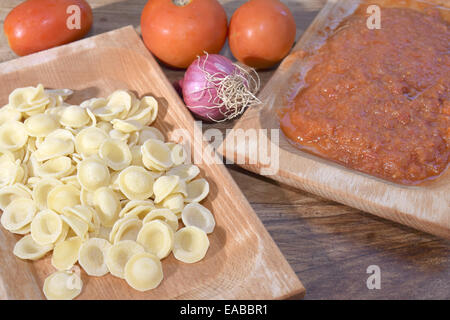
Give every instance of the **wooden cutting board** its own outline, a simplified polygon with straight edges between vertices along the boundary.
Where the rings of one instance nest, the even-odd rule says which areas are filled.
[[[324,7],[293,49],[290,55],[286,57],[259,95],[262,104],[258,107],[249,109],[235,125],[233,129],[236,134],[229,134],[218,149],[226,158],[228,163],[235,163],[258,174],[266,175],[270,178],[307,191],[359,209],[445,238],[450,239],[450,169],[437,179],[419,186],[402,186],[351,170],[335,163],[301,151],[290,144],[280,131],[276,110],[286,104],[286,97],[291,96],[300,90],[302,85],[293,88],[292,83],[298,83],[298,78],[305,73],[307,60],[303,58],[303,52],[312,52],[316,50],[343,18],[354,12],[360,1],[348,0],[344,1],[329,1]],[[235,138],[244,135],[251,137],[250,129],[265,129],[268,143],[263,139],[249,141]],[[272,160],[263,158],[267,155],[273,154]],[[258,153],[254,150],[262,150],[266,147],[267,151]]]
[[[211,246],[204,260],[194,264],[184,264],[174,259],[172,254],[163,261],[164,280],[158,288],[144,293],[133,290],[125,281],[109,275],[102,277],[90,277],[82,273],[84,287],[79,299],[279,299],[304,296],[305,289],[279,250],[224,166],[213,161],[211,153],[203,155],[204,164],[199,164],[201,175],[210,182],[210,193],[204,205],[212,211],[216,220],[216,229],[209,237]],[[185,129],[189,136],[200,148],[193,148],[194,153],[203,151],[206,145],[201,136],[194,136],[194,120],[161,70],[158,64],[145,47],[134,29],[130,26],[67,45],[0,64],[0,105],[6,104],[9,93],[16,88],[40,83],[49,88],[68,88],[76,90],[69,102],[78,103],[87,98],[105,96],[117,89],[131,89],[139,96],[153,94],[159,100],[160,110],[155,126],[168,136],[177,128]],[[0,227],[0,299],[43,299],[42,288],[44,279],[55,270],[50,263],[50,256],[36,262],[23,261],[13,255],[12,250],[19,237]]]

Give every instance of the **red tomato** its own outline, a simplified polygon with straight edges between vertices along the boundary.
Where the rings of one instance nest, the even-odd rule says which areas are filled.
[[[225,43],[227,31],[227,17],[224,9],[217,0],[149,0],[142,13],[141,20],[141,30],[144,42],[149,50],[158,58],[163,62],[170,66],[180,68],[186,68],[196,59],[198,55],[203,55],[204,51],[212,54],[219,53]]]
[[[82,38],[91,28],[93,19],[92,10],[88,3],[84,0],[28,0],[15,7],[7,16],[4,23],[4,31],[11,49],[17,54],[21,56],[50,48],[71,42]],[[69,6],[78,6],[79,10],[75,8]],[[79,20],[76,18],[79,11]]]
[[[250,0],[237,9],[231,18],[229,30],[229,43],[231,51],[237,60],[249,66],[259,69],[269,68],[277,63],[285,57],[290,51],[295,40],[296,30],[296,26],[294,18],[288,7],[284,4],[277,0]]]

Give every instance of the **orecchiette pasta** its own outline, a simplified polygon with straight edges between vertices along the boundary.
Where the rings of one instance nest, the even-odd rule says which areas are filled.
[[[163,274],[162,267],[160,260],[155,256],[149,253],[138,253],[132,256],[126,264],[124,273],[126,282],[135,289],[139,291],[145,291],[153,289],[157,287],[161,282],[163,278]]]
[[[154,178],[148,171],[141,167],[137,166],[130,166],[122,171],[119,175],[118,178],[119,187],[121,191],[128,199],[133,200],[142,200],[150,198],[153,194],[153,190]]]
[[[164,170],[170,168],[173,164],[171,157],[171,151],[169,147],[165,143],[155,139],[149,139],[142,145],[141,150],[143,158],[143,162],[146,167],[151,170],[156,168],[159,172],[161,167],[163,171]]]
[[[173,252],[176,259],[186,263],[194,263],[200,261],[205,256],[207,251],[209,247],[209,240],[206,233],[202,230],[194,226],[190,226],[179,229],[175,234],[174,239],[174,245]]]
[[[101,187],[109,185],[110,181],[110,174],[109,170],[107,166],[104,162],[96,158],[92,158],[81,161],[77,166],[77,174],[78,180],[82,187],[89,191],[94,191]]]
[[[47,198],[50,191],[57,186],[62,185],[64,183],[59,180],[52,178],[43,178],[45,179],[41,179],[34,185],[32,194],[34,200],[36,204],[40,210],[43,210],[47,208]]]
[[[137,242],[141,244],[146,250],[161,259],[165,258],[172,250],[174,242],[174,233],[172,228],[165,222],[161,220],[153,220],[143,225],[137,237]]]
[[[174,167],[167,172],[168,175],[175,175],[179,176],[181,180],[188,182],[195,178],[200,172],[199,168],[197,166],[190,164],[183,164],[178,166]]]
[[[44,286],[43,290],[45,295],[48,300],[72,300],[81,293],[82,286],[82,282],[80,277],[75,273],[67,271],[57,271],[46,278],[44,282]]]
[[[193,226],[197,227],[201,229],[208,234],[213,232],[215,225],[215,221],[213,216],[211,212],[205,207],[197,203],[191,203],[186,205],[183,210],[181,215],[182,219],[185,226]]]
[[[25,126],[22,122],[18,121],[8,121],[0,126],[0,149],[6,150],[15,151],[23,147],[27,142],[28,138],[28,134]]]
[[[31,235],[26,235],[18,241],[15,245],[13,252],[16,256],[22,259],[27,260],[37,260],[41,258],[53,249],[53,245],[40,245],[34,241]]]
[[[181,144],[166,141],[160,129],[150,126],[156,119],[158,112],[158,101],[152,97],[137,98],[131,91],[121,90],[115,91],[107,98],[94,98],[84,101],[79,105],[69,104],[65,101],[73,92],[67,89],[45,90],[41,84],[35,87],[18,88],[11,93],[7,105],[0,109],[0,209],[4,211],[0,218],[1,225],[10,232],[23,236],[15,245],[13,252],[18,258],[36,261],[52,251],[51,263],[58,271],[50,275],[44,282],[44,294],[49,299],[72,299],[79,295],[83,284],[78,275],[68,271],[77,263],[91,276],[101,276],[109,273],[124,280],[136,290],[144,291],[156,288],[163,279],[161,260],[173,252],[176,259],[190,263],[198,261],[204,257],[209,246],[207,234],[214,230],[215,221],[210,211],[198,203],[206,197],[209,191],[209,183],[204,179],[193,180],[201,173],[198,167],[189,163],[188,154]],[[179,218],[183,221],[185,227],[179,230]]]
[[[104,160],[109,167],[114,170],[121,170],[125,168],[130,165],[132,158],[130,150],[127,144],[123,141],[115,139],[106,139],[100,147],[99,152],[100,157]]]
[[[153,186],[153,190],[155,195],[155,203],[158,203],[165,199],[165,198],[173,192],[178,185],[180,180],[178,176],[162,176],[156,180]]]
[[[111,274],[117,277],[124,279],[125,277],[125,266],[132,256],[139,253],[144,253],[145,249],[140,245],[134,241],[128,240],[123,240],[113,245],[108,251],[106,257],[106,263],[109,270]]]
[[[27,131],[28,135],[32,137],[45,137],[55,130],[59,128],[59,125],[55,117],[49,114],[37,114],[30,117],[24,121]]]
[[[208,195],[209,191],[209,185],[208,183],[205,179],[201,178],[203,179],[199,179],[189,182],[187,185],[187,197],[185,198],[185,202],[199,202],[201,201]]]
[[[28,224],[31,223],[38,209],[32,199],[26,198],[18,198],[14,200],[5,208],[0,220],[1,223],[4,228],[10,231],[14,231],[24,227]]]
[[[60,215],[51,210],[47,209],[36,214],[31,223],[31,236],[35,242],[41,245],[47,245],[55,243],[60,236],[62,232],[63,228],[63,221]]]
[[[177,231],[178,227],[178,219],[177,217],[171,210],[167,209],[155,209],[145,216],[142,222],[145,224],[148,222],[158,219],[163,221],[167,223],[172,229],[175,233]]]
[[[56,244],[54,248],[51,263],[56,269],[61,271],[70,269],[78,260],[79,252],[81,246],[83,241],[80,237],[73,237],[72,238],[62,241]]]
[[[106,264],[106,257],[107,253],[111,246],[111,244],[106,240],[99,238],[91,238],[82,244],[79,252],[79,256],[78,260],[81,265],[88,275],[95,276],[103,276],[109,272],[108,268]]]
[[[94,194],[94,204],[97,211],[99,215],[100,220],[103,226],[108,227],[112,227],[114,223],[117,219],[121,208],[119,199],[113,190],[108,187],[103,187],[96,190]]]
[[[96,127],[89,127],[84,129],[83,129],[76,135],[75,140],[75,147],[78,153],[79,153],[86,157],[91,156],[97,154],[99,149],[103,142],[109,138],[108,133],[104,130],[100,128]]]
[[[47,207],[52,210],[58,213],[62,213],[65,207],[72,207],[80,204],[80,192],[77,188],[72,185],[66,185],[62,184],[64,185],[59,185],[55,187],[48,193],[47,200]]]

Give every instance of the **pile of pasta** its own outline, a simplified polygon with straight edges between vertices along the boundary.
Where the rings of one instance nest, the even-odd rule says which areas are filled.
[[[34,87],[18,88],[10,94],[8,104],[0,109],[0,208],[3,212],[0,220],[3,227],[13,233],[24,235],[15,245],[13,254],[22,259],[37,260],[52,252],[51,263],[58,270],[45,280],[43,290],[47,299],[74,299],[82,290],[82,280],[74,270],[76,262],[91,276],[102,276],[108,273],[123,279],[136,290],[145,291],[157,287],[163,279],[162,260],[172,253],[177,260],[187,263],[194,263],[204,258],[209,247],[208,234],[214,231],[215,221],[211,211],[199,203],[209,194],[209,183],[199,176],[200,170],[187,159],[187,154],[180,144],[166,142],[162,133],[151,125],[158,115],[158,101],[149,95],[139,100],[132,92],[121,90],[115,91],[107,98],[93,98],[76,105],[67,104],[65,99],[73,93],[69,90],[47,90],[41,85]]]

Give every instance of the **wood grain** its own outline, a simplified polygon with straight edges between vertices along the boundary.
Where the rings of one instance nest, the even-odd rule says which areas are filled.
[[[245,195],[286,258],[307,289],[306,299],[450,299],[450,242],[433,236],[334,202],[254,174],[235,166],[228,166],[232,176]],[[94,27],[89,36],[131,24],[138,30],[140,13],[147,0],[88,0],[94,9]],[[293,13],[297,24],[297,40],[302,35],[327,0],[291,0],[285,1]],[[373,264],[379,265],[382,273],[382,290],[368,290],[365,283],[368,276],[365,272],[367,267]],[[9,48],[3,33],[0,33],[0,62],[16,58]],[[5,16],[21,0],[2,0],[0,6],[0,27]],[[163,67],[163,70],[171,81],[176,81],[182,78],[184,72]],[[244,0],[236,1],[222,1],[229,17]],[[224,131],[234,126],[235,122],[206,126],[204,128],[216,127]],[[259,73],[263,84],[267,83],[275,69]],[[222,52],[230,56],[227,45]]]
[[[204,152],[201,163],[197,163],[210,185],[210,193],[204,203],[215,215],[216,223],[215,231],[209,236],[211,245],[204,260],[193,265],[180,263],[172,255],[163,260],[164,280],[158,288],[144,293],[133,290],[122,280],[109,275],[99,278],[82,275],[85,284],[79,299],[281,299],[304,294],[304,288],[239,189],[223,165],[215,163],[211,155]],[[199,137],[194,135],[196,124],[171,85],[132,27],[126,27],[71,44],[0,64],[0,104],[6,104],[9,93],[16,88],[41,83],[48,88],[69,88],[76,91],[68,103],[79,103],[87,98],[106,96],[114,90],[121,89],[133,90],[139,97],[150,94],[159,101],[159,115],[154,125],[170,139],[174,129],[183,129],[189,135],[182,138],[186,141],[191,141],[193,159],[198,159],[195,154],[202,152],[207,144]],[[4,289],[3,295],[11,299],[40,298],[38,289],[42,288],[44,279],[55,270],[50,263],[50,257],[36,262],[25,262],[13,257],[12,250],[18,237],[2,229],[2,256],[7,259],[0,264],[0,280]],[[20,277],[10,275],[15,270],[20,270]]]

